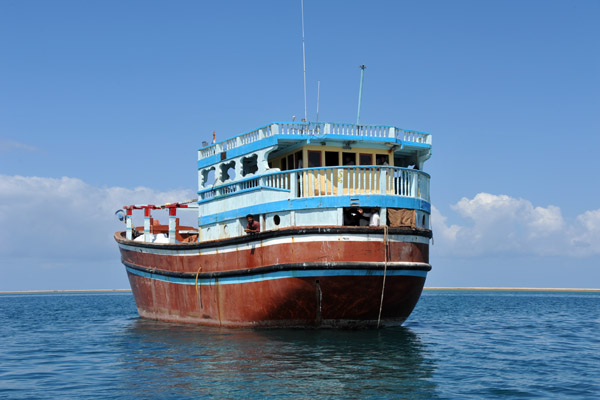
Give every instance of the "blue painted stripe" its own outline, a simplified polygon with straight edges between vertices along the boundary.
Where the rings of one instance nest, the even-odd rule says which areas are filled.
[[[244,218],[249,214],[261,214],[286,211],[313,209],[331,208],[348,207],[351,203],[357,203],[362,207],[376,207],[397,208],[414,209],[431,213],[431,206],[429,202],[415,198],[385,195],[347,195],[345,196],[329,196],[292,199],[254,205],[240,208],[220,213],[209,215],[199,217],[199,225],[206,225],[239,218]]]
[[[384,270],[371,270],[341,269],[339,270],[310,270],[288,271],[278,271],[269,273],[241,276],[237,277],[211,278],[198,279],[197,285],[205,286],[239,284],[258,282],[278,279],[297,278],[327,277],[338,276],[383,276]],[[157,274],[153,274],[126,267],[127,272],[135,275],[147,278],[176,284],[187,285],[196,285],[196,280],[193,278],[187,278],[171,277]],[[426,278],[428,271],[410,270],[388,270],[386,276],[410,276]]]

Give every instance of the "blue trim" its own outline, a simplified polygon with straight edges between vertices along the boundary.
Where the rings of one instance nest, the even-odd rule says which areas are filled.
[[[228,220],[243,218],[249,214],[260,214],[287,211],[329,208],[349,207],[351,202],[357,202],[363,207],[376,207],[399,208],[414,209],[431,213],[431,206],[429,202],[419,199],[399,196],[381,195],[346,195],[344,196],[330,196],[303,198],[292,199],[254,205],[240,208],[220,213],[199,217],[199,225],[202,226],[217,223]]]
[[[197,285],[205,286],[239,284],[258,282],[277,279],[296,278],[328,277],[337,276],[383,276],[384,270],[369,270],[341,269],[339,270],[308,270],[286,271],[278,271],[269,273],[249,275],[240,277],[208,278],[198,279]],[[176,284],[189,285],[196,285],[196,280],[193,278],[183,278],[166,276],[157,274],[153,274],[126,267],[127,273],[147,278]],[[408,270],[388,270],[386,276],[413,276],[426,278],[428,271]]]

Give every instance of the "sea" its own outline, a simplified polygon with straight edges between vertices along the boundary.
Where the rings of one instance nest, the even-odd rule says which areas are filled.
[[[497,398],[600,399],[600,293],[588,292],[479,291],[426,290],[411,316],[402,327],[364,330],[259,330],[212,328],[159,322],[140,319],[131,292],[91,293],[0,294],[0,399],[187,399],[191,398],[224,399],[493,399]]]

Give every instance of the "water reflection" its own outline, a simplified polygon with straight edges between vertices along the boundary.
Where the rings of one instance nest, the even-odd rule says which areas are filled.
[[[404,327],[380,330],[347,331],[331,330],[236,330],[168,324],[159,322],[137,319],[121,333],[115,342],[123,354],[118,371],[121,389],[137,396],[181,397],[208,396],[220,398],[273,396],[278,397],[320,398],[395,397],[426,398],[436,397],[436,386],[431,378],[436,367],[429,351],[416,334]]]

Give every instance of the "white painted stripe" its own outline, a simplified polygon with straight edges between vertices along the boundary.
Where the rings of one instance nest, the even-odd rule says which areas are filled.
[[[184,256],[210,255],[249,250],[261,247],[293,243],[330,242],[381,242],[383,239],[383,234],[315,234],[311,235],[306,235],[290,236],[279,238],[271,238],[256,242],[244,243],[214,248],[216,247],[197,249],[161,249],[132,246],[119,243],[119,246],[124,249],[137,252],[163,255]],[[416,235],[400,235],[397,234],[388,236],[388,242],[405,243],[416,243],[429,244],[429,238]]]

